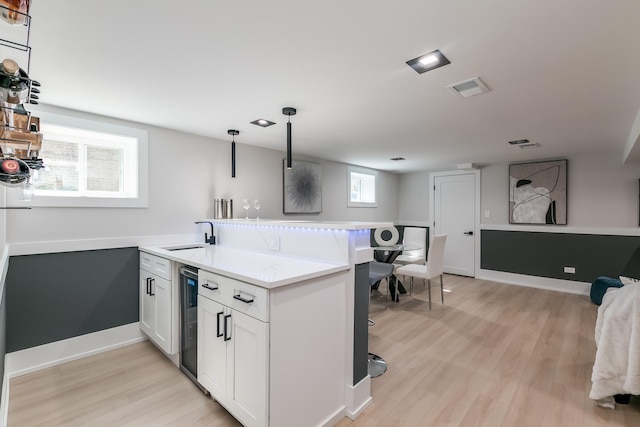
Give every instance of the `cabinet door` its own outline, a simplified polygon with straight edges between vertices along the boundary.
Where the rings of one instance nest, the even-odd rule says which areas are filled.
[[[154,340],[159,347],[167,353],[171,353],[172,312],[171,307],[171,282],[155,275],[153,275],[151,285],[151,292],[155,301],[155,312],[154,321],[155,325],[154,334]]]
[[[224,405],[227,387],[227,362],[226,345],[224,338],[225,309],[223,305],[199,295],[198,300],[198,348],[197,381],[211,393],[212,397]],[[227,319],[229,329],[231,324]]]
[[[268,366],[268,330],[269,324],[258,320],[232,309],[232,325],[230,339],[227,343],[228,373],[228,395],[227,408],[241,423],[248,427],[261,426],[267,426]]]
[[[155,301],[149,290],[150,286],[150,282],[152,275],[144,270],[140,270],[140,294],[139,303],[140,307],[139,312],[139,321],[141,330],[146,333],[149,337],[153,337],[154,333],[155,311]]]

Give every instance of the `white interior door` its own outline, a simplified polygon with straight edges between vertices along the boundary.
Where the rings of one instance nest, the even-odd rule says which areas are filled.
[[[457,173],[452,175],[439,175],[434,177],[434,203],[433,208],[434,234],[447,234],[444,257],[444,271],[448,273],[475,277],[475,240],[477,236],[475,224],[477,210],[476,201],[476,173]]]

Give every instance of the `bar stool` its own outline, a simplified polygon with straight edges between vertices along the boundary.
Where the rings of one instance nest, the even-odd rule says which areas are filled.
[[[394,268],[393,264],[378,262],[369,262],[369,284],[371,288],[380,281],[386,279],[388,287],[389,277],[393,274]],[[378,377],[387,371],[387,363],[379,356],[369,352],[368,355],[368,374],[373,378]],[[369,319],[369,327],[376,323]]]

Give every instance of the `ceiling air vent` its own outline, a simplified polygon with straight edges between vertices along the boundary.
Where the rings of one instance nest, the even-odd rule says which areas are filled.
[[[525,149],[536,148],[542,146],[538,143],[533,142],[535,143],[530,142],[530,140],[526,139],[522,139],[518,140],[513,140],[508,142],[510,145],[520,147],[518,148]]]
[[[488,92],[490,91],[488,87],[481,81],[479,77],[475,77],[470,79],[450,85],[445,86],[450,90],[457,95],[461,97],[468,97]]]
[[[522,149],[527,149],[536,148],[542,146],[538,143],[529,143],[527,144],[522,144],[517,146]]]

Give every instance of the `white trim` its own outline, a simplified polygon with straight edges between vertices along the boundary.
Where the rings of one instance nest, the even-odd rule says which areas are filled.
[[[1,255],[0,256],[0,304],[2,304],[4,296],[6,277],[8,271],[9,257],[9,245],[5,245]]]
[[[561,292],[580,295],[589,295],[591,283],[549,278],[496,271],[492,270],[480,269],[476,275],[476,279],[527,287]]]
[[[371,377],[368,375],[354,386],[346,385],[346,414],[350,419],[355,420],[373,401],[371,394]]]
[[[435,177],[443,176],[462,175],[466,175],[470,174],[474,175],[475,185],[474,218],[474,254],[474,277],[476,277],[480,268],[481,253],[480,236],[480,221],[481,199],[481,175],[480,170],[450,170],[452,171],[435,172],[429,173],[429,206],[430,204],[429,221],[430,232],[433,236],[435,233],[434,219],[435,215],[435,194],[434,190],[435,182]]]
[[[611,235],[632,236],[640,236],[640,228],[610,228],[596,227],[592,228],[586,227],[572,227],[552,225],[542,225],[538,226],[534,225],[522,225],[500,224],[481,224],[480,229],[483,230],[510,231],[536,232],[551,233],[585,234]]]
[[[395,224],[396,225],[408,226],[425,227],[429,228],[431,231],[433,228],[431,224],[432,224],[432,222],[426,221],[396,221]]]
[[[6,354],[5,363],[5,372],[8,378],[12,378],[81,358],[146,340],[148,338],[140,331],[139,322],[130,324],[42,345]]]
[[[370,246],[366,248],[356,248],[355,251],[355,255],[354,264],[357,264],[355,265],[366,263],[372,261],[374,258],[373,254],[373,250]]]
[[[0,427],[5,427],[7,424],[8,411],[9,381],[7,371],[6,354],[3,362],[4,370],[2,381],[2,393],[0,403]],[[6,277],[8,269],[9,256],[9,252],[5,244],[0,257],[0,306],[3,302],[5,287]],[[6,331],[6,323],[4,326]]]
[[[329,427],[334,426],[340,422],[344,417],[346,412],[344,406],[341,407],[341,408],[336,411],[330,416],[322,422],[321,422],[320,426],[325,426]]]
[[[34,242],[12,243],[8,245],[9,256],[27,255],[64,252],[120,248],[124,247],[143,246],[174,245],[202,242],[202,235],[194,233],[192,234],[182,234],[162,235],[140,236],[118,237],[110,238],[97,238],[77,240],[46,241],[38,242]]]
[[[5,368],[3,377],[2,388],[2,397],[0,403],[0,427],[6,427],[8,420],[8,411],[10,388],[10,383],[6,367],[6,358],[5,360]]]

